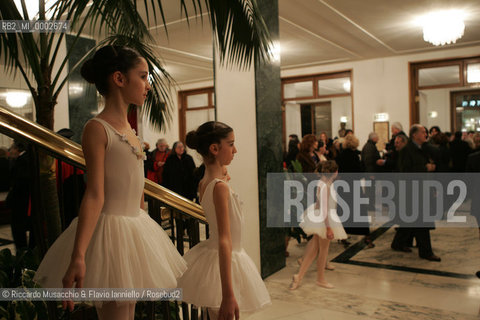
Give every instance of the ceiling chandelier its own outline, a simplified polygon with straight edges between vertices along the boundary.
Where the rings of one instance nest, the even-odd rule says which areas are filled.
[[[423,30],[423,36],[424,40],[431,43],[436,46],[454,43],[463,36],[465,27],[464,20],[464,13],[458,10],[447,10],[443,11],[438,11],[425,15],[422,20]]]

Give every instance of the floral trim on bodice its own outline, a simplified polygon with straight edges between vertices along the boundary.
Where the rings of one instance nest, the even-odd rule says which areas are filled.
[[[137,147],[131,144],[126,135],[127,134],[121,134],[115,130],[115,133],[119,136],[121,140],[129,145],[131,149],[133,154],[137,157],[138,160],[145,160],[147,159],[146,154],[143,150],[141,150]],[[132,129],[133,132],[135,136],[136,136],[140,143],[140,145],[143,145],[143,143],[139,137],[137,135],[135,129]]]

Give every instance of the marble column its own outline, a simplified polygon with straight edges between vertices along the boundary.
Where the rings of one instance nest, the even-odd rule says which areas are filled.
[[[73,141],[80,143],[83,128],[86,121],[94,116],[98,110],[96,89],[94,85],[88,84],[82,77],[80,73],[81,66],[79,67],[69,76],[68,87],[69,119],[70,129],[74,131]],[[84,38],[79,38],[76,42],[73,50],[69,58],[68,65],[69,70],[90,50],[95,46],[95,40]],[[75,36],[66,35],[66,41],[67,51],[72,50],[71,48],[75,40]]]
[[[267,209],[266,202],[267,186],[267,172],[280,172],[282,168],[282,126],[280,74],[280,68],[278,60],[256,64],[247,69],[232,65],[219,63],[218,51],[214,49],[215,64],[214,69],[216,112],[216,119],[230,125],[235,130],[235,142],[238,152],[228,169],[232,179],[231,184],[234,190],[238,192],[243,202],[243,208],[245,221],[243,239],[243,246],[260,270],[263,278],[277,271],[285,266],[285,237],[284,230],[279,228],[267,228]],[[264,0],[259,4],[274,41],[278,39],[278,1]]]
[[[261,277],[266,277],[279,270],[285,266],[285,233],[283,228],[267,228],[267,173],[278,172],[282,171],[283,152],[282,147],[282,126],[281,93],[280,62],[274,58],[268,62],[258,63],[255,66],[256,123],[257,137],[258,178],[259,200],[260,235]],[[257,2],[274,44],[279,42],[279,23],[278,0],[263,0]]]

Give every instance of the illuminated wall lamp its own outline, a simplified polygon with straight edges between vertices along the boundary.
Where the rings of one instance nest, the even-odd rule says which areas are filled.
[[[13,108],[21,108],[27,104],[28,98],[30,95],[29,93],[21,92],[8,92],[6,95],[6,101],[9,106]]]
[[[374,114],[374,121],[377,122],[385,122],[389,120],[389,116],[388,113],[378,113]]]

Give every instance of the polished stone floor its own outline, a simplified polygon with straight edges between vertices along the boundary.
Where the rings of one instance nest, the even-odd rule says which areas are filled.
[[[480,295],[480,280],[473,275],[480,268],[480,243],[477,228],[466,228],[456,229],[438,228],[431,232],[434,252],[442,257],[442,262],[432,262],[419,259],[415,247],[412,253],[395,252],[388,248],[395,232],[394,228],[389,228],[375,240],[376,247],[369,249],[363,248],[342,263],[330,262],[337,267],[334,271],[326,271],[327,280],[335,285],[335,289],[325,289],[315,285],[316,273],[314,263],[307,273],[300,287],[294,291],[288,290],[292,275],[298,271],[297,259],[303,254],[306,243],[297,244],[295,240],[291,241],[289,247],[290,257],[287,258],[287,267],[264,280],[272,298],[272,305],[247,318],[251,320],[286,319],[352,319],[356,320],[379,319],[479,319]],[[361,246],[361,237],[354,236],[350,239],[352,246],[346,250],[340,243],[332,242],[328,259],[332,260],[355,248],[355,241]]]

